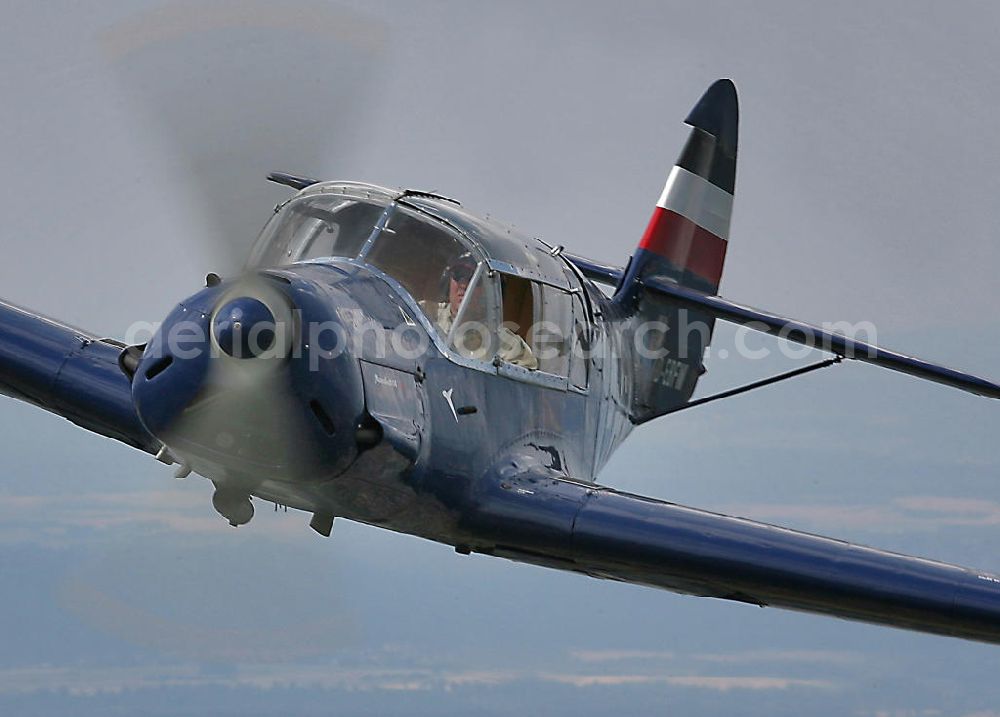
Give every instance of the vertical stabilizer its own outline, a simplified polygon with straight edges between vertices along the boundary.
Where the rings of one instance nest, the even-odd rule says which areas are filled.
[[[624,286],[644,276],[655,274],[707,293],[716,293],[721,277],[728,241],[735,183],[738,129],[738,105],[735,87],[730,80],[718,80],[707,91],[686,118],[686,123],[692,126],[691,134],[675,165],[671,170],[643,237]]]
[[[670,282],[708,294],[716,294],[720,283],[728,242],[735,184],[738,131],[738,104],[735,86],[726,78],[712,84],[685,119],[692,128],[688,139],[669,175],[643,236],[614,298],[632,331],[641,336],[642,351],[636,350],[632,357],[633,385],[632,420],[641,423],[689,400],[702,369],[701,359],[710,338],[714,320],[710,315],[682,307],[662,295],[643,289],[644,279]]]

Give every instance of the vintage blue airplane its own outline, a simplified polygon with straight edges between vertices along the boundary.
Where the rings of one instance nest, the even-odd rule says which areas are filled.
[[[691,406],[714,322],[719,318],[824,349],[832,358],[725,394],[739,392],[848,358],[875,364],[991,398],[1000,398],[999,384],[879,348],[853,338],[729,302],[716,294],[727,246],[736,168],[738,109],[734,84],[724,79],[712,85],[686,118],[692,131],[635,253],[624,270],[586,260],[463,209],[456,201],[435,194],[274,174],[269,178],[299,191],[275,209],[240,277],[226,281],[210,273],[204,288],[176,306],[146,345],[132,346],[88,334],[0,302],[0,390],[213,481],[215,508],[235,526],[251,520],[254,497],[312,513],[312,528],[328,536],[336,515],[444,543],[463,553],[475,552],[690,594],[806,611],[983,641],[1000,642],[1000,577],[619,492],[594,483],[599,471],[635,425]]]

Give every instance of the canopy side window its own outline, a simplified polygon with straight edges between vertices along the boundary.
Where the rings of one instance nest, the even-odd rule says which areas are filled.
[[[569,376],[571,349],[574,331],[572,295],[548,285],[535,283],[533,287],[535,296],[535,321],[530,332],[530,343],[539,361],[539,369],[548,373],[561,376]]]
[[[503,314],[502,319],[503,325],[525,341],[529,341],[529,332],[534,320],[534,295],[532,283],[522,278],[506,274],[500,274],[501,280]]]
[[[473,264],[472,279],[468,279],[468,264],[462,256],[458,265],[450,269],[448,302],[438,305],[435,324],[446,335],[449,348],[466,358],[489,361],[501,350],[499,345],[495,282],[483,263]]]
[[[449,301],[449,281],[451,268],[457,265],[460,259],[471,261],[473,270],[476,263],[456,236],[444,226],[427,218],[418,216],[406,209],[396,208],[368,251],[364,259],[399,282],[421,306],[432,321],[436,319],[436,307]],[[471,270],[465,282],[471,279]]]
[[[508,274],[501,274],[502,315],[503,327],[524,342],[532,358],[531,367],[545,373],[570,378],[575,386],[586,387],[586,362],[573,351],[582,337],[586,336],[587,327],[582,305],[572,294],[549,285]]]
[[[365,257],[366,261],[395,279],[415,300],[452,351],[465,358],[491,362],[498,351],[498,314],[495,281],[484,263],[477,260],[452,231],[435,221],[398,207],[377,236]]]
[[[588,382],[588,357],[590,350],[590,334],[591,328],[583,301],[580,294],[573,294],[573,329],[570,362],[570,382],[579,389],[586,389]]]

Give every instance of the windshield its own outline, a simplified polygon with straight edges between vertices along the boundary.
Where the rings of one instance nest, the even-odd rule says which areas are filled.
[[[286,205],[268,222],[257,241],[247,267],[288,265],[294,262],[325,257],[356,257],[370,235],[385,207],[378,203],[340,195],[319,194],[294,199]]]
[[[280,209],[263,229],[248,263],[249,268],[287,265],[297,262],[335,257],[356,258],[380,270],[397,282],[414,300],[451,350],[466,358],[490,361],[506,338],[517,351],[507,347],[508,361],[529,352],[523,341],[509,332],[499,335],[499,296],[495,278],[484,262],[449,224],[402,205],[392,205],[387,215],[387,200],[324,193],[308,195],[294,199]]]

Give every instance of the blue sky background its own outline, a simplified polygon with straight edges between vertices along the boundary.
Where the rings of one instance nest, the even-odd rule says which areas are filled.
[[[0,296],[113,337],[138,319],[154,321],[228,259],[216,240],[227,237],[230,267],[285,191],[262,181],[269,169],[438,190],[587,256],[622,263],[635,245],[686,133],[682,118],[710,81],[725,75],[737,81],[743,113],[737,196],[723,295],[808,320],[870,320],[887,346],[995,377],[1000,376],[996,197],[1000,192],[997,9],[986,3],[873,3],[846,9],[829,4],[515,3],[170,3],[33,4],[14,0],[0,29],[0,148],[5,161]],[[1000,717],[997,647],[614,584],[452,551],[445,547],[341,521],[326,541],[307,529],[308,516],[259,508],[253,524],[235,531],[213,512],[207,480],[174,481],[169,468],[23,404],[0,402],[0,714],[371,714],[602,715],[609,713]],[[848,365],[656,422],[637,431],[600,477],[610,486],[1000,573],[1000,489],[996,406],[982,399],[863,366]],[[712,360],[704,393],[809,360],[773,356],[765,361]],[[714,346],[731,348],[733,331],[719,328]]]

